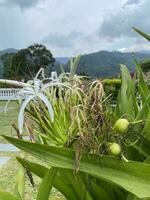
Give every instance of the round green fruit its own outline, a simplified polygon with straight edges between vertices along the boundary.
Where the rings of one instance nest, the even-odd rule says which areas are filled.
[[[119,134],[123,134],[127,132],[128,130],[129,124],[128,120],[127,120],[123,118],[118,120],[117,120],[113,128],[115,131],[116,132]]]
[[[108,149],[111,154],[116,156],[121,154],[121,148],[119,144],[115,143],[110,143],[108,147]]]

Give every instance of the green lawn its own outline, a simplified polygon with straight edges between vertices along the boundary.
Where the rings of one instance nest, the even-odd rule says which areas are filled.
[[[15,130],[12,128],[12,124],[15,123],[17,123],[18,110],[18,106],[16,101],[12,101],[8,104],[8,108],[6,114],[4,112],[7,101],[0,101],[0,135],[11,135],[15,134]],[[0,142],[4,141],[3,140],[1,136],[0,138]]]

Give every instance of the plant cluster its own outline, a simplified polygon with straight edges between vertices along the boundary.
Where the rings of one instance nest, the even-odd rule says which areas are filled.
[[[17,157],[17,161],[22,165],[17,175],[15,189],[15,193],[11,194],[5,191],[0,190],[0,199],[20,200],[24,200],[24,176],[25,170],[34,186],[31,173],[34,173],[42,179],[37,195],[37,200],[48,200],[52,187],[54,187],[64,195],[67,200],[97,200],[101,199],[106,200],[116,200],[120,199],[125,200],[132,200],[150,197],[150,167],[149,163],[150,147],[150,92],[147,85],[144,80],[143,74],[139,65],[135,60],[138,82],[135,76],[131,76],[127,68],[121,64],[121,85],[114,107],[111,100],[112,94],[106,95],[101,81],[97,80],[92,81],[83,76],[77,76],[75,72],[81,56],[79,56],[71,61],[70,66],[70,73],[63,73],[59,76],[54,72],[49,80],[43,78],[41,81],[38,77],[42,71],[38,73],[34,80],[27,83],[21,83],[23,88],[19,94],[26,94],[27,96],[21,105],[18,122],[18,135],[20,139],[5,136],[5,139],[30,155],[39,159],[41,164],[23,158]],[[31,141],[24,141],[21,136],[25,128],[31,140]],[[136,29],[136,31],[148,38],[144,33]],[[14,84],[20,84],[18,81]],[[8,80],[4,82],[10,83]],[[43,164],[46,163],[47,167]]]

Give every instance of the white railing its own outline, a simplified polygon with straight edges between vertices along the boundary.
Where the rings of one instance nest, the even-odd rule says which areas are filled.
[[[0,100],[11,100],[9,99],[15,100],[19,100],[20,96],[16,94],[20,91],[20,88],[0,88]]]

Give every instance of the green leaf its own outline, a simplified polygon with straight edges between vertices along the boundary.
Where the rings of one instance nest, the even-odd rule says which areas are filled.
[[[91,184],[91,190],[94,197],[96,199],[109,200],[108,194],[107,193],[103,188],[98,185],[93,181]]]
[[[49,171],[48,169],[43,179],[38,191],[37,198],[35,199],[40,200],[48,200],[49,198],[50,193],[53,185],[53,183],[55,179],[55,177],[57,173],[57,168],[52,167],[51,169],[50,167]]]
[[[142,98],[143,103],[144,103],[146,98],[150,93],[148,87],[148,86],[145,81],[144,78],[142,70],[139,63],[136,61],[136,58],[135,60],[136,68],[138,75],[139,80],[138,83],[139,91]]]
[[[135,119],[136,121],[141,120],[147,119],[147,117],[149,110],[150,96],[150,95],[148,95],[142,107],[142,108],[138,113]]]
[[[80,175],[80,173],[76,173],[76,175],[73,171],[73,170],[64,169],[60,169],[60,172],[59,170],[60,175],[66,179],[68,179],[68,182],[72,184],[71,185],[76,194],[77,194],[78,198],[78,199],[82,200],[83,198],[83,197],[87,200],[93,200],[92,196],[91,198],[91,192],[90,194],[86,185],[83,180],[83,179]]]
[[[78,199],[72,188],[67,182],[66,184],[66,179],[63,178],[65,177],[63,177],[56,175],[53,185],[56,189],[60,192],[69,200],[76,200]],[[40,178],[44,178],[44,177],[48,170],[49,169],[44,166],[40,165],[39,164],[28,161],[28,160],[17,157],[18,162],[21,162],[19,163],[23,165],[21,166],[28,167],[31,171],[31,172],[40,177]]]
[[[145,121],[144,127],[143,130],[144,136],[149,142],[150,140],[150,110]]]
[[[133,28],[133,30],[140,34],[142,36],[149,41],[150,41],[150,35],[145,33],[142,31],[136,28]]]
[[[0,200],[19,200],[21,199],[17,199],[15,196],[8,192],[3,190],[0,190]]]
[[[17,173],[15,185],[15,189],[14,194],[17,198],[22,199],[24,199],[25,185],[25,172],[24,168],[20,165],[19,169]]]
[[[130,115],[134,117],[135,113],[136,111],[137,113],[137,108],[136,101],[134,93],[135,88],[134,83],[134,82],[131,77],[129,71],[125,65],[121,65],[122,81],[121,87],[120,91],[118,95],[117,102],[116,112],[116,116],[118,116],[118,111],[120,115],[120,116],[125,115]]]
[[[150,165],[148,164],[135,162],[131,161],[127,163],[125,163],[122,161],[115,159],[111,157],[105,156],[102,157],[97,155],[85,154],[82,158],[80,162],[80,171],[115,184],[134,194],[140,198],[150,197]],[[75,152],[69,149],[56,147],[27,142],[7,136],[3,136],[6,140],[13,144],[20,149],[33,155],[38,158],[42,161],[47,163],[51,166],[62,168],[71,169],[75,169]]]

